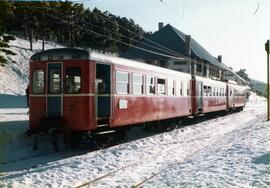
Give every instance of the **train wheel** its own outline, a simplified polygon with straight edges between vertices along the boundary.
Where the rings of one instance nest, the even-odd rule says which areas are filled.
[[[69,143],[70,141],[70,146],[72,149],[76,149],[81,142],[82,140],[82,134],[79,132],[74,131],[72,132],[71,132],[69,136],[70,136]]]
[[[115,136],[114,140],[116,144],[119,143],[124,142],[122,141],[126,140],[127,134],[127,130],[123,129],[124,130],[117,130],[115,133],[114,138]]]

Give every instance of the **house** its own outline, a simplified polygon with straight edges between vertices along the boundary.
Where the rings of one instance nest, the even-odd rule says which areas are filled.
[[[171,69],[178,71],[185,72],[197,75],[219,79],[226,79],[225,76],[228,75],[234,75],[237,77],[226,65],[222,63],[222,56],[219,56],[216,58],[213,56],[189,35],[186,35],[174,27],[169,24],[163,27],[163,23],[159,23],[159,30],[137,43],[136,47],[132,47],[120,54],[121,57],[136,60],[150,64],[159,66]]]

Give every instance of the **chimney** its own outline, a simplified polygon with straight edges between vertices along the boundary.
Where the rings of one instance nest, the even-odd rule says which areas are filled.
[[[185,35],[185,55],[189,57],[191,56],[191,35]]]
[[[158,23],[159,31],[162,27],[163,29],[164,23],[163,22],[160,22]]]
[[[221,64],[222,60],[222,55],[218,55],[218,60]]]

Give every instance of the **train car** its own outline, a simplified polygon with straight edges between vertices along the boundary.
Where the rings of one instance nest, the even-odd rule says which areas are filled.
[[[227,106],[226,99],[226,83],[221,81],[205,78],[198,76],[193,76],[192,83],[192,103],[193,115],[199,114],[200,113],[204,114],[210,112],[214,112],[219,111],[226,110]]]
[[[232,81],[228,81],[227,84],[227,108],[230,109],[242,110],[245,106],[248,97],[248,93],[249,91],[248,87],[244,86],[237,85],[237,83]]]
[[[61,49],[53,49],[38,53],[32,56],[30,62],[29,109],[29,121],[30,131],[35,135],[42,131],[55,130],[61,130],[78,133],[90,133],[90,135],[103,134],[119,130],[123,130],[131,125],[143,124],[149,122],[165,120],[165,125],[177,121],[182,117],[192,117],[211,112],[233,109],[242,109],[245,105],[247,88],[236,84],[228,83],[198,76],[192,76],[188,74],[113,56],[80,49],[63,48]]]
[[[30,107],[29,111],[30,121],[30,128],[37,131],[45,129],[58,128],[66,128],[75,131],[91,131],[96,130],[101,127],[111,129],[128,125],[191,115],[190,86],[191,75],[166,69],[138,62],[120,58],[79,49],[64,49],[53,49],[38,53],[31,57],[30,68]]]

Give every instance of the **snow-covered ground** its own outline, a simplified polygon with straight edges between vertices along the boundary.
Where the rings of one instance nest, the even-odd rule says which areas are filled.
[[[7,55],[8,62],[9,62],[6,66],[2,67],[0,65],[0,94],[23,95],[25,95],[25,90],[27,86],[28,82],[29,68],[29,60],[32,55],[37,52],[41,51],[42,47],[42,45],[41,41],[33,42],[33,51],[30,51],[30,45],[29,41],[23,39],[17,38],[13,41],[9,41],[10,49],[10,50],[17,54],[13,56],[11,55]],[[58,45],[54,43],[46,42],[45,45],[45,49],[55,48],[59,48],[63,46],[59,45]]]
[[[84,187],[129,187],[138,185],[146,187],[270,187],[270,125],[266,120],[266,101],[253,93],[244,111],[206,121],[190,126],[183,127],[172,131],[140,139],[98,151],[92,151],[86,147],[75,151],[71,150],[55,153],[52,148],[49,137],[45,135],[41,135],[39,148],[36,152],[32,150],[33,139],[23,135],[28,128],[28,111],[24,94],[28,81],[29,59],[32,54],[41,50],[41,41],[33,42],[34,52],[29,51],[29,42],[18,38],[10,43],[11,50],[18,55],[8,57],[10,63],[4,67],[0,67],[0,187],[73,187],[88,183]],[[45,49],[62,47],[48,42],[45,46]],[[88,182],[109,173],[112,173],[107,176],[89,184]]]
[[[145,187],[270,187],[270,125],[266,120],[266,103],[265,99],[252,94],[246,108],[241,112],[219,117],[215,119],[209,120],[193,125],[184,127],[167,132],[117,145],[106,149],[95,151],[86,150],[82,151],[63,151],[58,153],[48,154],[53,148],[48,146],[35,151],[31,150],[31,141],[22,135],[27,128],[28,121],[18,121],[0,122],[0,131],[10,141],[2,140],[2,149],[5,153],[0,164],[0,187],[73,187],[81,185],[111,172],[111,174],[94,182],[85,185],[85,187],[129,187],[137,185]],[[15,111],[18,115],[27,116],[23,111]],[[13,115],[11,111],[4,116]],[[6,111],[0,111],[0,116]],[[42,152],[48,153],[42,157]],[[140,185],[143,180],[147,181]]]

